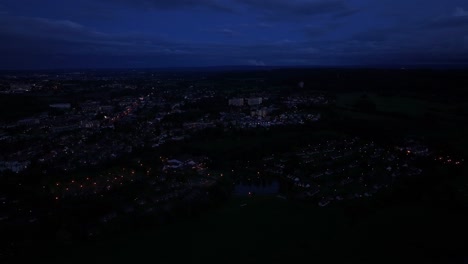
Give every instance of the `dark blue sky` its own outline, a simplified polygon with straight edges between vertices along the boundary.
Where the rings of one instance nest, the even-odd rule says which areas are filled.
[[[106,68],[111,67],[126,68],[188,66],[242,65],[347,65],[392,64],[468,64],[468,1],[462,0],[252,0],[0,0],[0,69],[63,68]]]

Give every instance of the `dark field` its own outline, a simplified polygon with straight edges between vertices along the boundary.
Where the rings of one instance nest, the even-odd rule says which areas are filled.
[[[456,255],[467,248],[462,242],[466,236],[462,231],[467,219],[462,213],[447,208],[409,201],[404,204],[397,204],[386,206],[372,205],[365,209],[361,206],[319,208],[290,202],[274,197],[257,197],[253,198],[234,198],[221,208],[212,212],[159,228],[97,241],[89,245],[63,250],[58,249],[49,252],[51,263],[80,263],[84,261],[122,263],[135,262],[180,263],[184,262],[201,263],[278,263],[304,261],[344,261],[348,263],[374,263],[378,259],[378,263],[391,263],[413,259],[427,263],[461,263],[467,255]],[[380,257],[392,253],[387,258]]]

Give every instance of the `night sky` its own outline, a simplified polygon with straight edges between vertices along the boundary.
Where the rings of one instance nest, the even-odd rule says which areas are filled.
[[[457,65],[468,63],[468,1],[463,0],[226,0],[0,0],[0,69],[68,68],[131,68],[234,65],[282,66],[287,65],[400,65],[450,64]]]

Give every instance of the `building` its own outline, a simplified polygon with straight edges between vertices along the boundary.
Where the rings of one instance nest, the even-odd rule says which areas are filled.
[[[200,130],[208,128],[214,128],[215,126],[215,124],[211,122],[190,122],[188,123],[184,123],[183,125],[184,129],[193,130]]]
[[[107,106],[102,106],[100,107],[100,111],[101,111],[108,114],[112,113],[114,111],[114,107],[109,105],[105,105]]]
[[[252,106],[261,105],[263,100],[263,98],[259,97],[257,98],[251,98],[247,99],[248,103],[248,105]]]
[[[94,113],[99,111],[100,110],[100,106],[99,102],[93,101],[88,101],[84,103],[80,104],[82,111],[87,112],[92,112]]]
[[[91,120],[89,121],[81,121],[80,123],[80,127],[83,128],[99,128],[100,126],[100,122],[97,120]]]
[[[252,111],[251,112],[251,116],[253,117],[257,116],[261,117],[265,117],[267,116],[269,111],[268,109],[264,107],[264,108]]]
[[[244,104],[244,98],[234,98],[229,100],[229,105],[232,106],[243,106]]]
[[[62,110],[66,110],[71,108],[71,104],[69,103],[59,103],[57,104],[53,104],[49,105],[50,108]]]
[[[28,161],[21,162],[15,161],[0,161],[0,171],[6,171],[4,170],[11,171],[17,173],[18,173],[26,169],[27,169],[30,164],[30,162]]]
[[[30,118],[28,119],[24,119],[17,121],[17,125],[20,126],[31,126],[40,124],[40,120],[36,118]]]
[[[63,126],[59,126],[50,128],[50,131],[54,133],[58,133],[72,131],[77,129],[80,127],[77,125],[65,125]]]

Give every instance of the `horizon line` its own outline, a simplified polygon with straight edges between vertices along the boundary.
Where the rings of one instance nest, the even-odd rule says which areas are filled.
[[[129,71],[144,70],[184,70],[211,69],[234,68],[265,69],[329,69],[405,69],[468,69],[468,63],[414,63],[412,64],[353,64],[331,65],[241,65],[243,64],[235,65],[224,65],[202,66],[170,66],[148,67],[98,67],[94,68],[90,67],[82,68],[84,67],[44,68],[14,68],[12,69],[0,68],[0,72],[10,72],[14,71],[18,72],[37,71],[94,71],[117,70],[125,70]]]

